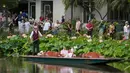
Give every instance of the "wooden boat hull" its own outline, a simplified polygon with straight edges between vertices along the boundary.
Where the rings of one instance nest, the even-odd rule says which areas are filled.
[[[24,56],[22,57],[29,61],[32,61],[42,63],[47,63],[58,64],[62,64],[75,65],[75,64],[79,65],[90,64],[104,64],[113,62],[117,62],[122,60],[124,59],[116,58],[100,58],[102,59],[98,58],[91,58],[93,59],[87,58],[68,58],[54,57],[47,57],[33,56]]]

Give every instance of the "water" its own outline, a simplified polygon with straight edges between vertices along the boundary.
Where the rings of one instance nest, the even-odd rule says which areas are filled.
[[[75,66],[71,67],[73,66],[69,66],[53,65],[43,64],[37,63],[26,61],[22,60],[24,59],[15,58],[11,59],[13,58],[1,58],[0,61],[0,73],[130,73],[128,72],[124,72],[113,67],[112,66],[100,65],[95,66],[87,65],[83,67],[82,66],[78,67],[80,66]]]

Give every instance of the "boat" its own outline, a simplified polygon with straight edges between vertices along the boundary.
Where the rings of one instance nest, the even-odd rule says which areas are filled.
[[[77,57],[69,58],[57,57],[53,57],[39,56],[28,55],[26,56],[22,56],[25,60],[35,62],[42,63],[57,64],[61,64],[76,65],[85,65],[86,63],[86,65],[101,64],[105,64],[109,63],[116,62],[124,60],[125,59],[117,58],[83,58]]]

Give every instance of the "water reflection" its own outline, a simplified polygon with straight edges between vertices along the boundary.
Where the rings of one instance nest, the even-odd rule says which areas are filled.
[[[92,66],[86,67],[88,66],[83,67],[79,67],[78,65],[78,67],[74,66],[74,67],[67,66],[55,65],[44,64],[29,62],[25,61],[21,59],[16,59],[18,58],[14,59],[10,59],[4,58],[6,59],[0,59],[0,73],[124,73],[120,71],[115,69],[108,66],[107,67],[105,66]],[[112,69],[113,69],[115,70],[113,71]]]
[[[36,66],[38,65],[32,64],[32,69],[33,67],[32,72],[33,73],[39,73],[39,68]]]
[[[124,73],[119,70],[109,66],[106,68],[106,65],[105,67],[104,65],[105,71],[102,67],[104,66],[98,66],[100,68],[94,67],[91,66],[90,68],[88,67],[84,68],[86,67],[82,68],[72,67],[65,66],[61,66],[57,65],[59,66],[55,65],[51,65],[41,64],[35,63],[40,70],[45,73]]]
[[[51,65],[47,65],[43,64],[45,65],[40,64],[36,64],[39,69],[44,73],[104,73],[100,71],[89,70],[87,69],[75,68],[62,66]]]

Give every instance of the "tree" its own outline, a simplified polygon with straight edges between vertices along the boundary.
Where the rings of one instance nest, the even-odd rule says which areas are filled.
[[[108,1],[106,0],[94,0],[95,4],[95,6],[97,9],[101,9],[102,7],[108,3]],[[108,0],[110,1],[112,0]]]
[[[111,6],[114,11],[114,9],[121,10],[128,12],[130,11],[130,2],[127,0],[114,0],[113,2],[112,0]]]
[[[78,6],[79,2],[83,1],[81,0],[62,0],[62,1],[65,6],[65,10],[67,10],[73,3],[74,6]]]
[[[3,12],[6,17],[6,25],[4,26],[8,26],[8,9],[9,9],[13,8],[17,6],[19,1],[17,0],[0,0],[0,7],[3,11]]]
[[[130,9],[130,4],[129,0],[94,0],[96,4],[95,4],[97,8],[102,8],[104,5],[109,4],[111,5],[109,6],[113,9],[112,10],[118,9],[116,10],[120,10],[129,11]]]
[[[107,4],[109,10],[108,10],[108,12],[107,12],[106,16],[108,13],[111,13],[110,11],[112,11],[112,14],[114,12],[114,14],[118,14],[118,18],[119,20],[122,19],[122,20],[129,20],[130,19],[130,14],[129,14],[130,13],[130,3],[129,0],[94,0],[95,1],[95,3],[98,3],[96,4],[97,5],[96,7],[102,8],[104,5]],[[129,14],[129,16],[128,19],[127,18],[126,16],[123,16],[122,18],[121,15]],[[108,16],[111,17],[111,15]],[[112,18],[113,18],[113,15]],[[121,12],[122,12],[122,13]],[[121,17],[121,18],[120,17]]]
[[[73,18],[73,6],[77,6],[80,1],[83,1],[81,0],[62,0],[64,5],[65,5],[65,10],[67,10],[71,5],[71,21]]]
[[[90,6],[86,4],[87,5],[84,5],[84,1],[86,1],[91,2],[92,0],[73,0],[74,4],[73,6],[78,6],[78,5],[84,8],[85,9],[89,8],[88,7],[93,9],[98,12],[98,14],[99,14],[101,19],[104,19],[111,10],[115,11],[113,10],[115,10],[127,12],[130,12],[130,0],[93,0],[94,2],[95,3],[94,7],[90,7]],[[107,5],[109,10],[108,11],[105,16],[102,16],[100,12],[99,13],[99,8],[100,9],[105,5]],[[71,0],[63,0],[63,2],[65,6],[65,10],[67,10],[68,9],[70,5],[70,1],[73,1]]]
[[[3,7],[4,6],[9,9],[12,8],[16,7],[18,4],[19,0],[0,0],[0,7]]]
[[[63,0],[63,4],[65,5],[65,10],[66,10],[71,6],[71,18],[73,16],[73,12],[72,11],[73,11],[73,7],[72,6],[76,6],[74,7],[81,6],[83,8],[85,9],[83,10],[87,10],[88,8],[96,10],[99,14],[102,20],[103,16],[102,18],[100,11],[99,13],[98,9],[92,6],[89,6],[90,5],[92,4],[93,0]],[[87,12],[92,15],[92,12],[94,11],[88,10]],[[88,1],[89,3],[89,5],[88,4],[84,4],[85,1]]]

